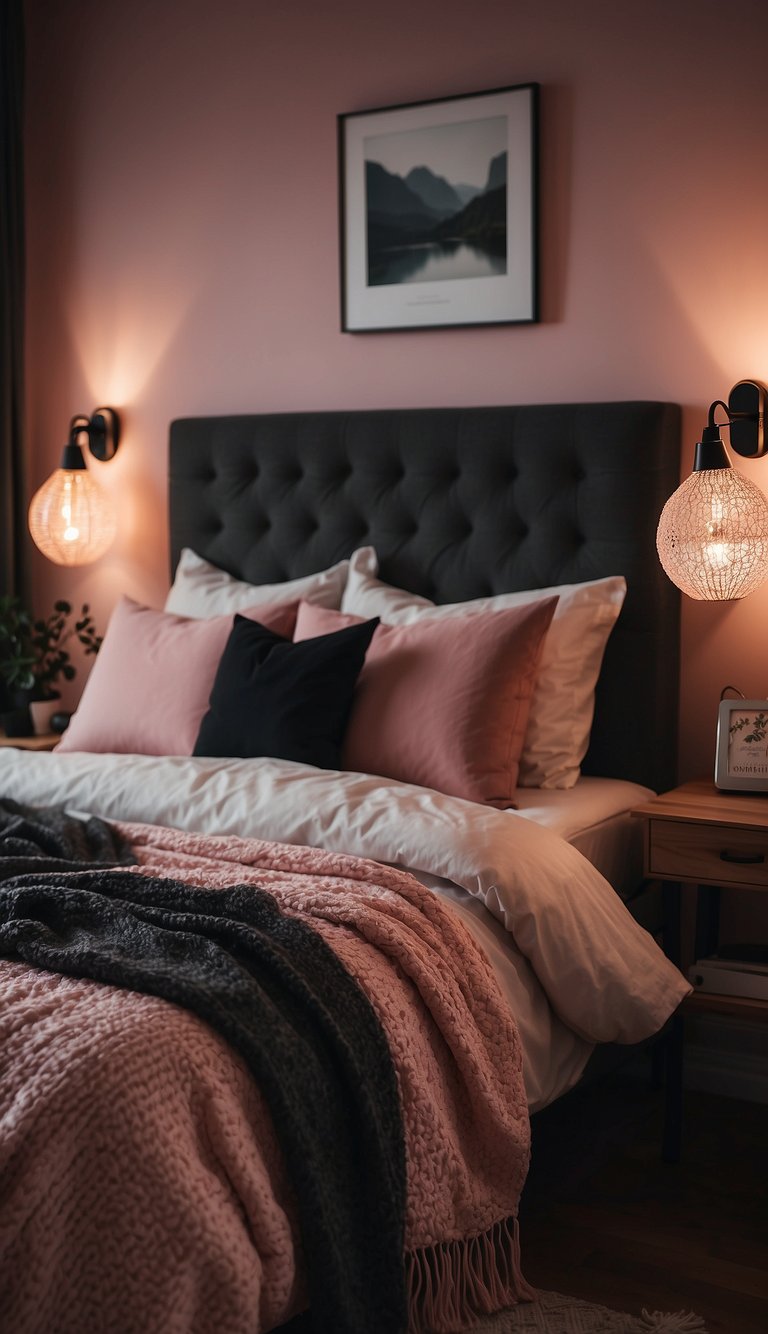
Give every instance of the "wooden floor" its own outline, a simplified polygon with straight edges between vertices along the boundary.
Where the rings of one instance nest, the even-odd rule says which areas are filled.
[[[693,1310],[704,1318],[711,1334],[765,1334],[768,1329],[768,1106],[701,1094],[686,1093],[683,1160],[675,1166],[660,1159],[661,1095],[650,1088],[650,1080],[615,1076],[597,1088],[576,1092],[535,1117],[532,1165],[521,1208],[523,1272],[531,1283],[638,1315],[642,1309]]]

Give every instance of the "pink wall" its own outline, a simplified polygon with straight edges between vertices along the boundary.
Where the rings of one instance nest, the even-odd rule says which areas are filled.
[[[103,621],[119,591],[159,603],[167,587],[165,468],[167,424],[174,415],[293,408],[501,403],[633,398],[673,399],[685,406],[685,473],[708,405],[744,375],[768,379],[768,184],[766,156],[768,11],[763,0],[625,0],[620,6],[599,0],[388,0],[289,0],[269,5],[258,1],[72,0],[66,6],[28,0],[28,176],[29,201],[28,422],[30,491],[55,467],[70,415],[105,403],[121,409],[125,447],[98,478],[119,502],[122,528],[115,549],[97,565],[69,574],[33,557],[38,590],[92,600]],[[339,332],[335,115],[340,112],[533,81],[542,84],[542,324],[535,326],[351,336]],[[682,777],[711,770],[719,689],[732,682],[749,695],[768,695],[768,588],[731,607],[685,604],[683,656]],[[744,468],[768,490],[768,466]]]

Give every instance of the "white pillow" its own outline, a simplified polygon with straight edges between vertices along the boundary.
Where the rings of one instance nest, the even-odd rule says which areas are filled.
[[[202,619],[226,613],[242,611],[256,603],[263,605],[302,600],[339,610],[350,561],[343,560],[322,572],[276,584],[252,584],[235,578],[198,555],[188,547],[181,552],[173,583],[165,602],[164,610],[179,615]]]
[[[353,553],[341,607],[342,611],[367,618],[378,616],[387,624],[407,624],[423,618],[455,616],[471,612],[499,610],[524,605],[555,595],[559,600],[544,642],[520,762],[518,786],[554,789],[570,788],[579,780],[581,762],[587,750],[594,711],[594,693],[608,637],[619,614],[626,594],[626,580],[621,576],[486,597],[461,603],[437,605],[424,598],[392,587],[377,579],[378,561],[374,549],[368,546]]]

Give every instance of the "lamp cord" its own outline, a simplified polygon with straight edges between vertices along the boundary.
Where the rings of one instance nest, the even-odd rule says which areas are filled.
[[[731,691],[738,697],[742,699],[746,698],[742,691],[732,685],[725,685],[721,691],[720,696],[721,703],[726,697],[727,692]]]

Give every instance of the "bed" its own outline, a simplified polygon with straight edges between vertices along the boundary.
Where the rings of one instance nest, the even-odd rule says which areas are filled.
[[[0,783],[12,832],[19,802],[29,831],[6,864],[15,901],[4,921],[4,1058],[0,1302],[23,1331],[93,1328],[96,1311],[123,1331],[269,1331],[311,1307],[313,1329],[458,1330],[480,1314],[532,1296],[521,1273],[516,1215],[529,1155],[528,1115],[574,1087],[597,1044],[642,1042],[663,1026],[689,988],[654,943],[659,906],[643,885],[632,806],[674,782],[680,597],[659,569],[652,544],[658,512],[678,481],[679,409],[666,403],[639,402],[528,407],[269,414],[176,420],[170,430],[171,591],[164,609],[118,608],[70,731],[54,755],[2,751]],[[300,1113],[276,1114],[268,1043],[247,1032],[234,1052],[205,1009],[187,1010],[145,977],[120,936],[122,975],[77,971],[67,952],[81,927],[83,875],[102,877],[110,927],[130,881],[143,931],[181,910],[185,885],[207,927],[225,892],[231,913],[266,912],[265,931],[299,933],[291,950],[341,990],[330,1067],[338,1067],[353,1017],[360,1050],[351,1069],[357,1105],[338,1112],[357,1159],[334,1152],[331,1220],[322,1215]],[[244,662],[285,643],[285,656],[250,735]],[[400,729],[384,726],[382,701],[399,689]],[[88,817],[97,822],[81,868],[80,832]],[[61,918],[61,884],[73,900],[73,918]],[[291,712],[299,694],[313,710]],[[289,759],[279,748],[293,727]]]

